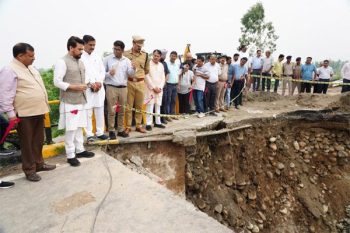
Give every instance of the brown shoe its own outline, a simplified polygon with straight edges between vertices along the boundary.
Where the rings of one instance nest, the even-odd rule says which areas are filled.
[[[146,130],[140,126],[141,127],[136,127],[136,131],[142,133],[146,133]]]
[[[122,132],[125,132],[125,134],[129,135],[131,131],[131,128],[127,128]]]
[[[52,165],[46,164],[44,163],[41,167],[36,169],[37,172],[43,171],[47,171],[54,170],[56,167],[56,165]]]
[[[38,174],[34,173],[28,175],[26,174],[27,181],[28,180],[33,182],[37,182],[41,180],[41,178]]]
[[[220,113],[220,110],[218,109],[215,110],[216,113]]]
[[[227,112],[227,110],[223,108],[220,108],[220,111],[225,112]]]
[[[172,119],[169,117],[165,117],[165,118],[168,122],[172,122]]]

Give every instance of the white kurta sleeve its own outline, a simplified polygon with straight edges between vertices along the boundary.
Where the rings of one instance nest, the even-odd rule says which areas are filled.
[[[70,84],[66,82],[63,81],[63,79],[66,73],[67,68],[65,63],[63,59],[61,59],[55,64],[54,69],[54,85],[58,88],[64,91],[66,91],[68,88]]]
[[[148,73],[145,77],[145,82],[147,86],[150,90],[153,90],[155,86],[154,85],[152,81],[152,79],[150,75],[150,73]]]
[[[97,59],[98,65],[98,76],[96,80],[98,82],[103,83],[105,79],[105,67],[102,60],[103,59],[97,58],[98,60]]]

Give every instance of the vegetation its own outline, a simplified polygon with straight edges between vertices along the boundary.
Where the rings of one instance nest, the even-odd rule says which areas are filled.
[[[58,100],[59,98],[59,89],[53,85],[53,69],[49,69],[47,70],[41,70],[40,72],[44,82],[48,95],[48,99],[51,100]],[[52,129],[52,136],[55,137],[59,136],[64,134],[64,130],[58,130],[57,127],[56,127],[58,123],[59,117],[59,105],[50,105],[50,113],[51,125],[56,126],[54,127]]]
[[[263,5],[260,1],[250,8],[246,14],[242,17],[241,21],[242,25],[241,30],[242,34],[239,40],[240,44],[248,46],[251,48],[251,51],[256,51],[256,49],[262,49],[260,50],[270,49],[273,53],[276,49],[276,40],[280,37],[275,34],[274,27],[271,22],[265,22],[265,13]]]

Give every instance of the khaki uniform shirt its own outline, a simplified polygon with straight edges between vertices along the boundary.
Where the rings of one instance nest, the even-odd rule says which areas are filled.
[[[150,59],[146,57],[149,55],[146,52],[142,51],[139,53],[133,53],[131,49],[126,51],[125,51],[123,55],[135,63],[136,68],[134,76],[130,78],[145,78],[145,75],[149,73],[150,67]]]

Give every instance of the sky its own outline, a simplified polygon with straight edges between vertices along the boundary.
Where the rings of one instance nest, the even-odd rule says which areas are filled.
[[[66,46],[67,39],[72,35],[81,37],[86,34],[94,36],[97,44],[95,52],[102,56],[103,52],[111,52],[114,40],[123,40],[127,50],[131,47],[132,35],[140,35],[146,39],[144,50],[151,53],[154,49],[166,49],[170,52],[174,50],[182,54],[187,44],[191,44],[191,53],[202,52],[221,52],[232,56],[237,50],[241,24],[240,20],[250,7],[255,4],[257,0],[217,0],[213,1],[165,0],[135,0],[131,1],[109,0],[92,1],[72,0],[0,0],[0,67],[7,65],[12,59],[12,46],[19,42],[26,42],[35,47],[36,59],[34,65],[38,68],[50,68],[57,60],[65,55],[67,51]],[[306,56],[311,56],[316,60],[330,59],[335,60],[350,60],[350,0],[295,0],[291,1],[277,0],[262,0],[267,21],[272,21],[278,35],[276,57],[281,53],[285,55],[301,56],[304,60]]]

